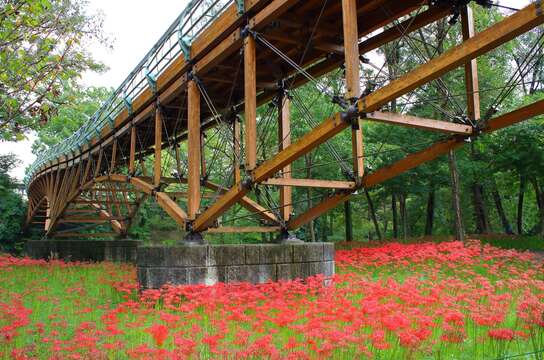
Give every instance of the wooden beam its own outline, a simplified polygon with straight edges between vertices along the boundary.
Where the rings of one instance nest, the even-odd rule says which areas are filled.
[[[250,171],[255,169],[257,157],[256,151],[257,147],[256,107],[256,44],[255,39],[251,36],[247,36],[244,40],[244,101],[245,123],[245,137],[246,159],[246,169]]]
[[[355,189],[356,183],[352,181],[321,180],[319,179],[306,179],[284,178],[271,178],[262,182],[262,184],[267,185],[277,186],[284,187],[308,187],[317,188],[340,189]]]
[[[223,233],[269,233],[281,231],[281,227],[277,226],[261,227],[257,226],[237,227],[226,227],[222,227],[206,229],[206,233],[212,234]]]
[[[476,57],[487,52],[528,31],[544,22],[544,15],[539,12],[536,4],[531,4],[474,36],[461,44],[447,51],[440,56],[431,60],[380,89],[359,100],[359,111],[363,113],[375,111],[392,100],[397,98],[413,90]]]
[[[201,215],[196,218],[192,226],[192,230],[198,232],[202,231],[211,226],[214,222],[221,214],[246,195],[249,191],[249,189],[240,183],[237,183],[205,211]]]
[[[365,118],[369,120],[385,123],[433,131],[465,135],[470,135],[473,130],[471,125],[458,124],[449,122],[423,118],[414,116],[388,112],[382,112],[377,111],[365,114]]]
[[[162,192],[158,192],[155,196],[156,201],[159,205],[164,210],[175,220],[177,224],[184,228],[185,223],[188,218],[187,213],[180,208],[166,193]]]
[[[278,111],[279,119],[278,130],[279,152],[280,152],[287,148],[291,143],[290,114],[290,98],[282,91],[279,101],[279,107]],[[280,188],[279,200],[281,219],[288,222],[292,212],[292,188],[289,186],[284,186]],[[291,179],[291,164],[287,164],[282,170],[281,175],[283,179]]]
[[[526,120],[536,116],[544,114],[544,100],[541,100],[521,108],[498,117],[489,121],[486,125],[483,130],[486,133],[493,132],[518,123]]]
[[[288,230],[293,230],[298,228],[301,226],[306,224],[319,216],[324,213],[334,208],[345,201],[348,200],[352,192],[345,190],[337,193],[325,200],[311,208],[302,214],[290,220],[287,226]]]
[[[278,219],[271,211],[250,198],[245,196],[239,200],[239,204],[246,209],[259,215],[263,220],[274,223],[279,223]],[[220,195],[226,193],[228,189],[224,189],[220,186],[216,184],[206,180],[205,185],[206,187],[214,191],[219,191]]]
[[[476,121],[480,120],[480,104],[479,87],[477,60],[473,59],[465,64],[465,84],[467,95],[467,105],[468,115],[471,120]],[[465,41],[473,37],[475,33],[473,13],[470,5],[467,5],[461,9],[461,19],[463,40]]]
[[[154,131],[155,135],[154,160],[154,171],[153,173],[154,179],[153,183],[156,188],[160,185],[161,173],[161,163],[162,141],[162,119],[160,105],[157,104],[155,111],[155,126]]]
[[[344,40],[345,58],[346,94],[348,102],[355,102],[359,98],[361,93],[360,86],[360,75],[358,43],[357,0],[342,0],[343,32]],[[353,119],[352,130],[352,145],[353,167],[354,173],[357,179],[361,179],[364,174],[363,143],[363,136],[360,118]]]
[[[272,176],[286,165],[291,163],[296,159],[302,156],[326,141],[334,136],[349,126],[348,122],[343,120],[341,114],[337,113],[324,121],[312,130],[304,135],[297,141],[262,164],[252,172],[252,181],[258,183],[264,181]]]
[[[201,191],[200,187],[201,173],[201,143],[200,120],[200,94],[197,83],[193,80],[190,80],[188,86],[188,173],[188,193],[189,191],[187,210],[188,208],[188,216],[191,220],[195,219],[199,210],[201,198],[200,197]]]

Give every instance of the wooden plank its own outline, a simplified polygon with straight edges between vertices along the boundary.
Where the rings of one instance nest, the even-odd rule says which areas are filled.
[[[200,165],[201,157],[201,146],[200,115],[200,94],[198,86],[194,80],[191,80],[188,85],[188,189],[189,193],[187,209],[189,219],[195,219],[200,207],[200,197],[201,191],[200,187],[201,173]]]
[[[254,226],[240,227],[228,227],[222,226],[224,227],[210,228],[204,232],[211,234],[226,233],[269,233],[281,231],[281,227],[277,226],[271,227],[273,226],[265,227]]]
[[[453,134],[470,135],[473,130],[471,125],[458,124],[449,122],[430,119],[396,113],[374,111],[376,112],[366,113],[364,117],[368,120],[397,125],[439,132],[449,133]]]
[[[340,189],[355,189],[356,183],[352,181],[321,180],[319,179],[307,179],[285,178],[271,178],[262,182],[262,184],[267,185],[277,186],[284,187],[308,187],[317,188]]]
[[[154,132],[155,136],[154,140],[154,171],[153,173],[154,179],[153,183],[156,188],[160,185],[160,180],[162,175],[161,172],[161,163],[162,141],[162,118],[160,106],[157,104],[155,111],[155,123]]]
[[[468,115],[471,120],[476,121],[480,120],[480,104],[479,87],[477,60],[473,59],[465,64],[465,85],[467,93],[467,105]],[[467,5],[461,9],[461,19],[463,40],[465,41],[473,37],[475,33],[474,26],[474,21],[472,9],[469,5]]]
[[[280,152],[288,147],[291,143],[290,112],[290,98],[283,93],[279,100],[279,107],[278,111],[279,117],[278,132],[279,150]],[[292,188],[289,186],[282,186],[279,193],[280,201],[279,200],[281,217],[283,221],[289,221],[292,211]],[[281,177],[284,179],[291,179],[291,163],[282,168]]]
[[[375,111],[385,104],[434,79],[474,58],[487,52],[503,44],[521,34],[528,31],[544,22],[544,16],[538,12],[535,4],[531,4],[492,26],[437,57],[422,65],[386,86],[370,94],[359,101],[359,109],[362,113]]]
[[[244,107],[245,129],[246,166],[246,170],[250,171],[256,168],[257,155],[256,151],[257,147],[256,104],[256,44],[255,39],[251,36],[249,36],[244,39]]]

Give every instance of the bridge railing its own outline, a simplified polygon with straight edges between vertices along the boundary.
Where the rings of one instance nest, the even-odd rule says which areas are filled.
[[[94,114],[75,132],[68,138],[62,142],[52,146],[39,156],[27,171],[25,182],[27,186],[35,173],[45,164],[64,155],[71,155],[82,149],[83,145],[90,142],[93,137],[99,137],[102,129],[108,124],[113,125],[114,120],[125,108],[130,114],[132,110],[132,99],[138,97],[148,86],[152,91],[156,90],[156,80],[172,62],[182,54],[187,58],[189,57],[191,44],[214,20],[226,10],[229,5],[235,3],[239,10],[243,12],[243,0],[191,0],[178,17],[123,82]]]

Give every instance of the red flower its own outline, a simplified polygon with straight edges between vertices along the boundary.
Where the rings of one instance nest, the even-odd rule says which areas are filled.
[[[498,329],[491,329],[488,331],[488,335],[493,339],[509,341],[514,339],[515,335],[515,333],[512,329],[506,328],[500,328]]]
[[[147,329],[147,332],[150,333],[154,340],[156,345],[159,347],[161,347],[166,339],[168,338],[169,332],[168,328],[165,326],[160,324],[156,324]]]

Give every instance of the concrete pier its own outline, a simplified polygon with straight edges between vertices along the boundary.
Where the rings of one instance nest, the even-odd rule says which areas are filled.
[[[330,278],[334,273],[334,243],[303,243],[301,244],[262,244],[240,245],[202,245],[167,247],[159,246],[138,248],[138,279],[142,289],[159,288],[166,283],[177,284],[204,284],[211,285],[218,282],[231,283],[247,282],[252,283],[263,283],[269,281],[304,279],[313,275],[322,274]]]

